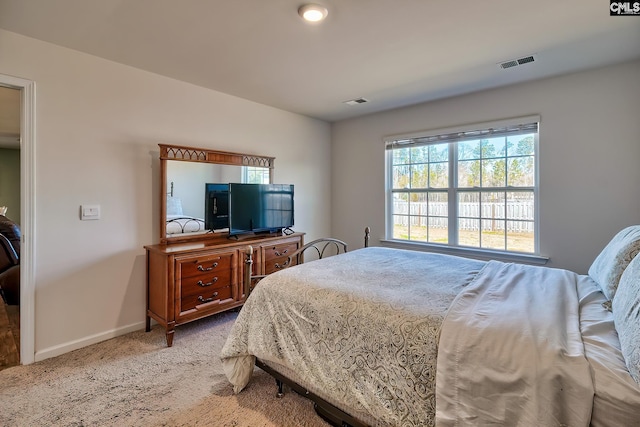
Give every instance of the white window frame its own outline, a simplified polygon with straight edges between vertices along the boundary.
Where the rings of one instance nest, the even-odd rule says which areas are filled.
[[[539,149],[540,117],[536,115],[466,125],[390,136],[384,138],[385,146],[385,177],[385,239],[380,240],[384,246],[388,246],[471,256],[489,259],[500,259],[508,261],[519,261],[536,264],[545,264],[549,258],[540,255],[539,174]],[[459,140],[454,140],[450,138],[438,139],[445,135],[450,136],[455,134],[467,135],[467,139],[481,139],[486,133],[496,129],[510,128],[537,122],[538,127],[534,137],[534,178],[533,195],[535,208],[534,215],[534,253],[528,253],[462,246],[458,246],[458,227],[457,196],[459,192],[456,186],[457,180],[457,149]],[[393,238],[394,223],[393,218],[393,185],[392,156],[387,148],[391,144],[409,143],[417,139],[429,139],[434,143],[450,142],[449,157],[449,177],[448,198],[449,204],[448,221],[449,243],[443,244],[410,240],[402,240]],[[490,192],[491,187],[481,189]],[[460,140],[465,140],[463,135]]]
[[[263,167],[243,166],[242,169],[242,183],[258,183],[250,180],[249,176],[252,171],[259,172],[262,177],[261,183],[265,184],[270,182],[270,176],[271,170]]]

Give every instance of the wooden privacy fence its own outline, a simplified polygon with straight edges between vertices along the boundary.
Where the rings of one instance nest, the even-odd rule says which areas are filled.
[[[458,229],[464,230],[478,231],[480,224],[483,231],[504,231],[506,226],[507,231],[532,233],[534,229],[534,203],[530,201],[509,201],[505,203],[491,202],[481,203],[458,203]],[[434,202],[426,203],[394,200],[394,225],[408,226],[409,222],[413,226],[428,226],[434,228],[448,228],[448,204],[444,202]]]

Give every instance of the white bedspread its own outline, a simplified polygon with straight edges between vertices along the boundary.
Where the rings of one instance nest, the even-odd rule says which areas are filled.
[[[435,381],[437,346],[441,323],[447,309],[455,297],[479,272],[485,262],[436,254],[380,248],[367,248],[307,263],[277,272],[263,279],[249,297],[239,315],[221,354],[224,370],[237,393],[247,385],[253,370],[254,357],[283,366],[297,374],[302,386],[358,418],[375,420],[374,425],[395,426],[433,426],[435,414]]]
[[[580,330],[579,307],[577,289],[578,275],[569,271],[491,261],[453,302],[442,326],[437,365],[436,398],[437,404],[436,422],[438,426],[494,425],[507,426],[589,426],[594,392],[589,365],[585,356]]]

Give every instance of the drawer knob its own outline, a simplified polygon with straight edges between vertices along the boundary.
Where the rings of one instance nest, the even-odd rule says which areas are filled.
[[[279,257],[280,256],[286,255],[288,253],[288,249],[286,249],[280,253],[279,251],[275,250],[275,247],[274,249],[274,254]]]
[[[196,284],[202,287],[207,287],[212,285],[218,281],[218,277],[214,277],[211,282],[205,283],[203,281],[199,280]]]
[[[201,265],[199,265],[197,266],[197,270],[202,271],[210,271],[218,266],[218,262],[214,262],[212,266],[210,267],[205,268]]]
[[[274,268],[277,269],[282,269],[286,268],[289,264],[289,259],[287,259],[284,263],[280,264],[279,263],[275,263]]]
[[[218,296],[218,292],[214,292],[213,296],[210,298],[205,298],[202,296],[198,296],[198,301],[205,303],[210,302],[214,300],[214,298]]]

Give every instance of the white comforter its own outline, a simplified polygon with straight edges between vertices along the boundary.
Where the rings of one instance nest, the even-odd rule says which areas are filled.
[[[564,270],[503,263],[492,261],[487,264],[472,283],[455,299],[443,323],[438,356],[436,390],[437,426],[479,425],[522,426],[589,426],[594,392],[589,364],[585,356],[580,329],[579,306],[577,286],[580,275]]]
[[[507,426],[589,426],[592,412],[599,408],[599,425],[608,425],[604,408],[626,408],[620,419],[635,419],[637,395],[629,396],[628,375],[610,393],[612,379],[595,384],[596,407],[594,407],[594,378],[611,378],[601,372],[610,369],[608,344],[597,344],[598,364],[586,358],[581,328],[594,335],[593,323],[580,325],[582,305],[589,299],[576,290],[580,283],[594,286],[590,278],[564,270],[504,263],[473,261],[458,257],[380,248],[368,248],[286,269],[263,279],[247,300],[221,353],[224,370],[237,393],[249,383],[256,357],[284,368],[305,388],[371,425],[438,426],[494,425]],[[620,407],[617,390],[623,390],[627,404]]]
[[[253,370],[254,357],[280,365],[294,372],[301,385],[352,415],[373,425],[384,426],[433,426],[435,414],[435,375],[438,338],[441,322],[447,309],[455,297],[479,272],[484,262],[435,254],[380,248],[366,248],[289,268],[268,276],[259,283],[246,302],[236,321],[221,354],[224,370],[237,393],[248,383]]]

